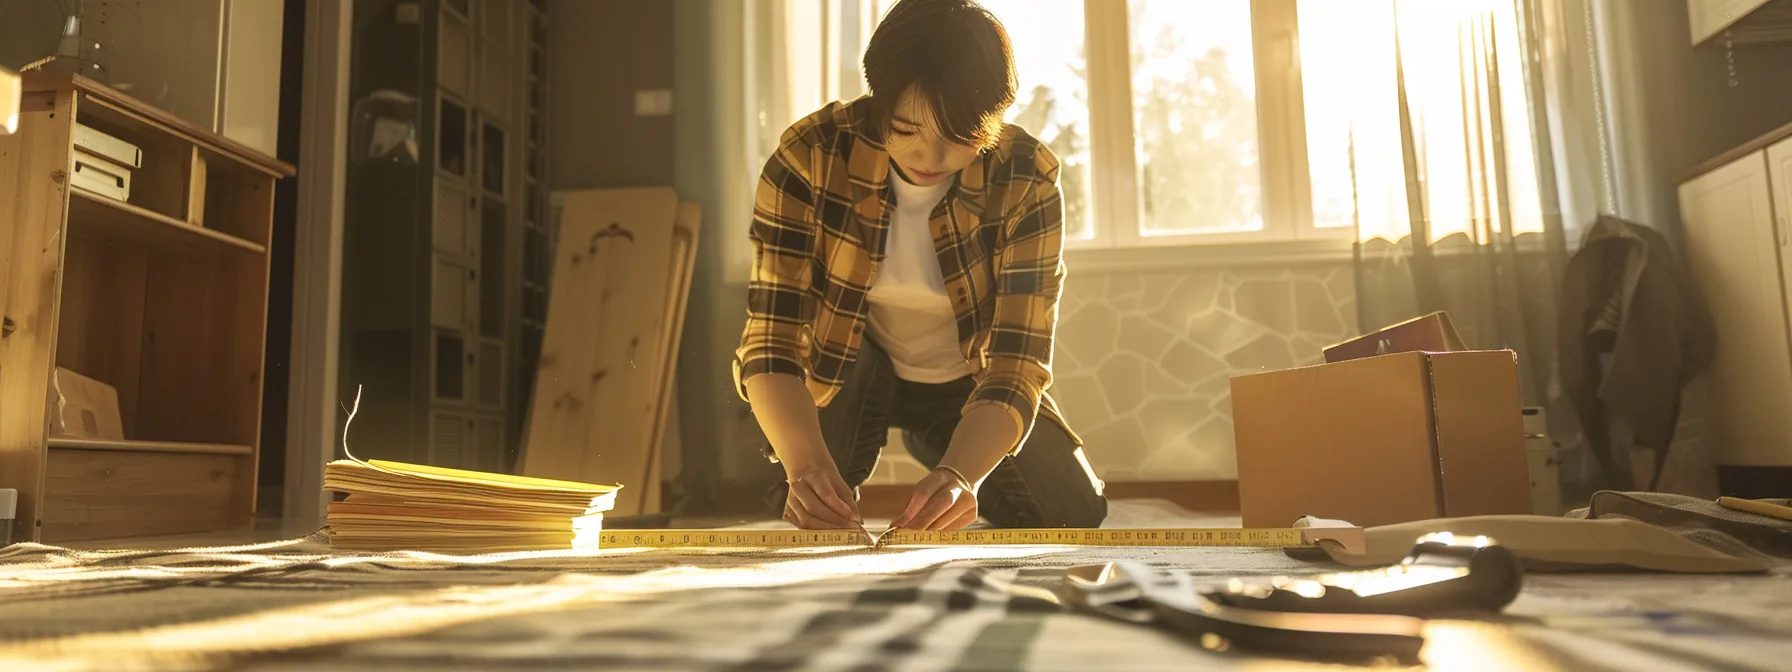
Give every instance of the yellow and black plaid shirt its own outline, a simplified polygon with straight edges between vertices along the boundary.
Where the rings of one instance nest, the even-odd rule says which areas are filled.
[[[818,406],[826,406],[841,387],[846,366],[856,358],[865,335],[869,288],[883,257],[894,204],[889,156],[880,143],[862,130],[867,98],[848,103],[834,103],[793,124],[764,168],[758,184],[751,235],[756,257],[748,295],[748,317],[733,367],[737,392],[746,399],[745,381],[759,374],[782,373],[802,377]],[[965,408],[995,403],[1010,411],[1020,427],[1023,444],[1040,412],[1071,432],[1049,395],[1053,341],[1062,279],[1063,207],[1057,181],[1060,163],[1047,147],[1018,127],[1008,125],[999,143],[967,166],[929,221],[946,290],[956,309],[960,348],[972,366],[976,385]]]

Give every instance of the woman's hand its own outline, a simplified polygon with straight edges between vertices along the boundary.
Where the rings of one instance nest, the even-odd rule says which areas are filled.
[[[977,488],[956,471],[948,467],[941,467],[932,471],[917,484],[907,508],[893,523],[894,527],[909,530],[954,530],[964,528],[978,519]]]
[[[863,529],[862,520],[853,501],[852,491],[844,482],[821,434],[817,410],[802,380],[792,375],[772,374],[752,377],[745,382],[752,409],[785,471],[789,486],[782,518],[803,529]]]
[[[863,529],[862,519],[854,504],[852,492],[842,478],[838,469],[830,460],[787,470],[788,491],[783,514],[784,519],[802,529]]]
[[[1020,439],[1021,426],[1006,410],[991,404],[980,404],[966,410],[939,465],[917,484],[907,509],[892,523],[895,527],[913,530],[950,530],[963,528],[976,521],[978,516],[977,489]]]

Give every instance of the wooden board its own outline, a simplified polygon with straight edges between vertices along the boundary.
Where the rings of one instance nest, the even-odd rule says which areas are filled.
[[[92,238],[72,235],[65,246],[65,261],[56,360],[59,365],[112,386],[116,391],[126,437],[137,435],[137,416],[142,359],[145,286],[147,279],[148,256],[143,250],[104,244]],[[72,197],[71,206],[81,201]]]
[[[660,340],[660,374],[653,383],[659,399],[652,422],[652,437],[648,445],[648,463],[642,480],[646,486],[641,513],[658,513],[662,508],[662,469],[668,420],[673,402],[672,394],[689,295],[691,279],[693,275],[700,229],[701,207],[698,203],[679,203],[667,276],[668,286]]]
[[[154,441],[89,439],[70,437],[53,437],[48,440],[49,447],[53,449],[126,451],[189,454],[253,455],[255,451],[253,446],[244,445],[167,442]]]
[[[263,343],[266,265],[264,257],[233,254],[151,256],[145,293],[142,358],[136,434],[128,438],[163,441],[254,445],[258,443]]]
[[[52,448],[48,453],[47,495],[44,500],[43,537],[46,542],[148,536],[221,530],[248,524],[236,514],[248,505],[235,499],[241,496],[238,484],[240,472],[252,463],[252,456]]]
[[[664,509],[668,497],[663,487],[682,472],[682,435],[680,421],[680,407],[677,384],[675,380],[670,387],[668,407],[662,438],[660,442],[653,477],[658,490],[652,502]]]
[[[675,192],[667,187],[570,191],[556,195],[563,200],[557,252],[550,284],[548,314],[519,470],[524,475],[623,485],[611,516],[638,515],[648,489],[644,482],[660,397],[653,384],[663,373],[659,365],[661,324],[666,315],[668,261],[671,257],[678,204]]]
[[[36,541],[44,486],[47,398],[55,353],[61,285],[59,278],[66,238],[63,234],[72,152],[72,126],[75,104],[72,90],[30,93],[24,96],[18,134],[0,137],[0,314],[5,316],[5,333],[0,338],[0,484],[19,491],[15,541]]]

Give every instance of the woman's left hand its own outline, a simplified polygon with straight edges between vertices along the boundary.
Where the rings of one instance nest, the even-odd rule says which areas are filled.
[[[917,484],[906,509],[892,524],[896,527],[908,530],[955,530],[968,526],[978,519],[978,507],[975,487],[949,468],[940,468],[932,471]]]

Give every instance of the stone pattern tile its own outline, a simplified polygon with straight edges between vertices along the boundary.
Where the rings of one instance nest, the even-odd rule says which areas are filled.
[[[1322,348],[1357,333],[1354,281],[1349,264],[1076,275],[1068,280],[1062,300],[1053,390],[1069,421],[1085,439],[1088,459],[1104,481],[1229,479],[1236,477],[1229,385],[1231,376],[1319,363]],[[871,483],[900,484],[913,483],[925,470],[907,455],[894,433]]]

